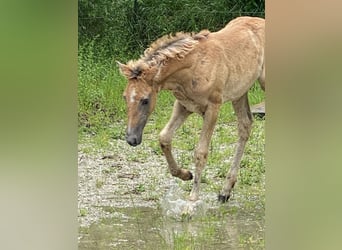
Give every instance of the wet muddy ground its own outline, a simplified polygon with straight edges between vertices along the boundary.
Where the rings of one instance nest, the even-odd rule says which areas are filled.
[[[91,138],[83,139],[79,145],[78,160],[79,170],[78,196],[79,226],[79,249],[264,249],[265,182],[263,178],[258,184],[245,186],[237,184],[232,197],[227,204],[221,204],[216,201],[217,194],[223,183],[223,179],[214,174],[209,165],[206,171],[206,178],[212,181],[201,183],[201,198],[195,214],[191,219],[182,217],[181,210],[184,205],[191,186],[191,182],[184,182],[174,178],[169,174],[164,156],[144,144],[132,149],[124,140],[112,140],[109,145],[100,149],[92,142]],[[180,154],[175,148],[175,155],[178,159]]]

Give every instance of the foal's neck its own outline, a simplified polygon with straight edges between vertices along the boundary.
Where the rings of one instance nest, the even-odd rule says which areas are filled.
[[[185,80],[183,76],[177,76],[182,74],[181,71],[187,68],[191,68],[191,64],[187,63],[187,59],[180,61],[176,59],[172,59],[169,61],[164,65],[160,66],[154,78],[154,84],[159,85],[159,89],[171,90],[170,85],[178,84],[182,84],[180,83]]]

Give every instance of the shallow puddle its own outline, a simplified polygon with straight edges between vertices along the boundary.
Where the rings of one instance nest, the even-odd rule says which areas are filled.
[[[253,211],[246,211],[235,206],[223,204],[213,208],[205,208],[205,211],[193,217],[189,220],[170,216],[163,207],[157,209],[148,207],[110,208],[106,207],[102,208],[112,212],[112,217],[93,224],[89,227],[80,229],[79,249],[217,249],[264,249],[264,209],[253,209]]]

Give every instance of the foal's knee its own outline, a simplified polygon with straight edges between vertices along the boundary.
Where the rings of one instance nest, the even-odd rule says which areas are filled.
[[[198,149],[195,152],[195,162],[198,163],[205,163],[207,160],[208,154],[208,150]]]
[[[171,144],[171,139],[166,133],[162,131],[159,135],[159,142],[162,149]]]

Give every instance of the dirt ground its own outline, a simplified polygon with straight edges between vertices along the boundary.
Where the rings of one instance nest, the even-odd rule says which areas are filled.
[[[144,147],[144,145],[134,148],[130,147],[124,140],[115,140],[108,149],[94,150],[95,147],[90,142],[80,144],[78,151],[78,196],[79,222],[81,227],[86,227],[102,218],[114,215],[105,207],[132,207],[137,206],[152,207],[156,207],[158,199],[164,195],[171,177],[168,173],[165,160],[162,155],[158,155],[149,148]],[[144,154],[148,157],[142,161],[134,156]]]

